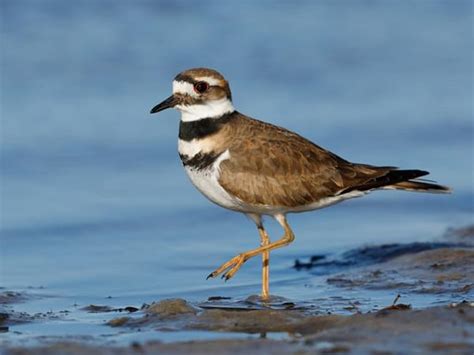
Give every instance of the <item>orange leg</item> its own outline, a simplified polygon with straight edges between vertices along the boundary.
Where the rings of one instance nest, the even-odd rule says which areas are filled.
[[[262,299],[268,299],[269,297],[269,255],[270,255],[269,251],[263,251],[262,254],[262,293],[261,295]],[[263,227],[264,226],[259,226],[258,229],[260,235],[261,241],[261,245],[262,247],[266,246],[270,244],[270,240],[268,235]]]
[[[208,278],[217,276],[221,274],[226,281],[234,276],[237,271],[238,271],[245,261],[257,255],[262,254],[264,260],[262,261],[268,260],[264,253],[269,253],[271,250],[285,246],[291,243],[294,239],[294,235],[289,225],[288,224],[284,215],[275,215],[275,218],[283,228],[285,232],[282,238],[275,242],[271,243],[264,243],[267,245],[263,245],[263,237],[262,240],[262,245],[258,248],[239,254],[222,265],[208,276]],[[264,291],[265,285],[263,285],[261,290]],[[264,269],[262,273],[269,272]],[[261,297],[265,298],[264,292]],[[266,278],[268,282],[268,274]],[[268,288],[266,290],[268,293]]]

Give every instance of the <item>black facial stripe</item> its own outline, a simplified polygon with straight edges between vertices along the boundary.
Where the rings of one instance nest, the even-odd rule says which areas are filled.
[[[222,153],[216,154],[218,153],[198,153],[190,159],[189,156],[181,154],[179,155],[182,161],[183,166],[192,168],[198,170],[202,170],[207,168],[213,164],[216,160]]]
[[[199,139],[218,132],[222,127],[222,126],[236,117],[235,114],[236,111],[225,114],[217,118],[204,118],[196,121],[186,122],[181,121],[179,131],[179,139],[186,141],[190,141],[193,139]]]

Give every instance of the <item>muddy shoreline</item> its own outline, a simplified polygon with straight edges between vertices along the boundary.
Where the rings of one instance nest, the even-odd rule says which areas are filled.
[[[405,351],[428,353],[471,354],[474,350],[474,304],[463,303],[420,310],[410,310],[391,308],[368,314],[358,314],[351,316],[330,315],[322,316],[304,316],[296,311],[244,311],[214,310],[206,311],[200,322],[193,324],[193,329],[197,329],[210,327],[219,331],[236,331],[260,334],[260,338],[215,340],[166,343],[151,341],[143,344],[134,343],[126,347],[96,346],[78,342],[61,341],[49,345],[30,348],[7,348],[5,354],[116,354],[155,353],[176,354],[180,353],[199,354],[214,352],[226,354],[258,352],[263,354],[314,353],[343,353],[350,352],[361,353],[376,352],[387,353]],[[171,317],[175,322],[185,314],[194,314],[185,306],[181,313],[169,314],[157,313],[147,319],[148,325],[156,325]],[[288,332],[288,338],[284,340],[266,339],[266,332]],[[162,312],[167,308],[162,305]],[[179,307],[184,305],[178,301]]]
[[[32,313],[14,311],[19,305],[28,303],[32,296],[27,293],[0,290],[0,337],[5,354],[101,354],[170,353],[207,354],[211,352],[233,354],[258,352],[263,354],[348,353],[401,352],[470,354],[474,352],[474,240],[474,226],[449,231],[441,241],[430,243],[420,243],[366,247],[346,252],[339,257],[316,256],[305,262],[299,261],[294,264],[312,275],[324,274],[325,283],[347,297],[341,311],[332,312],[315,302],[294,301],[275,296],[267,303],[254,296],[239,300],[228,297],[213,297],[201,302],[190,302],[178,298],[159,300],[148,304],[115,306],[106,302],[79,308],[75,312],[108,318],[99,327],[117,332],[105,339],[98,337],[43,336],[31,343],[22,344],[21,324],[47,325],[53,321],[74,321],[67,311]],[[354,291],[400,295],[387,305],[350,298]],[[422,298],[434,300],[428,308],[412,306],[413,301]],[[124,333],[131,336],[128,344],[114,343],[114,337]],[[154,338],[154,334],[176,334],[173,341],[164,341]],[[206,334],[206,339],[198,336],[187,341],[180,338],[180,334]],[[147,333],[149,338],[134,340],[134,336]]]

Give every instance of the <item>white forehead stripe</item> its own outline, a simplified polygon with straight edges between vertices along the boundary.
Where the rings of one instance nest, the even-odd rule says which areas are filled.
[[[184,81],[173,81],[173,94],[179,93],[182,94],[186,94],[194,97],[198,97],[197,93],[195,92],[192,84]]]
[[[214,86],[220,86],[222,83],[222,81],[218,79],[211,77],[203,76],[205,77],[199,77],[193,78],[197,81],[204,81],[208,83],[209,85]]]

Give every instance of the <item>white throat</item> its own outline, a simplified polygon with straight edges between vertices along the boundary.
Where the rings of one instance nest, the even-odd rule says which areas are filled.
[[[181,113],[181,120],[185,122],[196,121],[201,119],[208,118],[219,117],[225,114],[235,111],[231,101],[227,98],[222,98],[222,99],[210,101],[203,104],[185,105],[177,105],[176,107]]]

